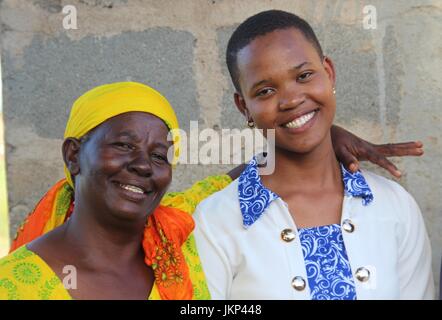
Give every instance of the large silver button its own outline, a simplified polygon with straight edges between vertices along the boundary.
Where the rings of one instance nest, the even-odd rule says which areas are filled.
[[[368,281],[370,277],[370,272],[367,268],[361,267],[356,270],[356,277],[359,281],[364,282]]]
[[[342,226],[343,230],[349,233],[352,233],[354,231],[355,227],[351,220],[350,219],[346,219],[342,222]]]
[[[291,284],[292,284],[292,287],[298,291],[301,291],[305,289],[306,285],[306,281],[300,276],[295,276],[297,277],[294,277]]]
[[[286,242],[290,242],[294,240],[296,236],[293,230],[291,229],[283,229],[281,233],[281,239]]]

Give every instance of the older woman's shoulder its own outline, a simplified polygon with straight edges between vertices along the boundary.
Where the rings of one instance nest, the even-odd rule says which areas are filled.
[[[33,252],[27,249],[26,246],[22,246],[8,255],[0,259],[0,300],[37,300],[70,299],[70,296],[60,280],[48,265]]]

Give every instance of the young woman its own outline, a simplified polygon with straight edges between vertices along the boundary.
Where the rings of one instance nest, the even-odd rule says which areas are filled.
[[[431,250],[421,213],[414,199],[398,184],[366,171],[349,172],[335,157],[330,131],[335,113],[335,70],[331,59],[323,55],[321,47],[313,31],[307,22],[290,13],[272,10],[255,15],[243,22],[232,35],[227,48],[227,63],[236,90],[235,103],[250,125],[266,131],[272,129],[275,133],[275,171],[269,175],[261,175],[256,158],[251,161],[238,179],[200,204],[195,212],[197,245],[212,296],[216,299],[432,299],[435,292],[431,270]]]

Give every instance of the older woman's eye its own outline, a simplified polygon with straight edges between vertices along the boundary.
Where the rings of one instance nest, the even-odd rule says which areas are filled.
[[[116,142],[112,144],[118,149],[126,151],[127,150],[133,150],[134,148],[134,146],[128,143],[122,142]]]
[[[161,154],[155,153],[153,154],[152,155],[152,159],[157,162],[162,163],[168,163],[167,157]]]

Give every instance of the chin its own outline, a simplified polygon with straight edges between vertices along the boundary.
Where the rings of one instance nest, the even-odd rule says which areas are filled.
[[[149,214],[150,214],[149,209],[150,208],[143,208],[135,204],[126,204],[124,205],[120,205],[112,207],[111,212],[114,217],[120,220],[131,221],[146,220]]]
[[[128,221],[129,220],[136,221],[142,219],[146,220],[148,216],[152,213],[159,204],[159,194],[155,192],[146,197],[142,199],[135,197],[130,197],[124,194],[123,196],[115,197],[109,201],[107,206],[114,217]]]
[[[288,152],[294,154],[300,155],[304,155],[308,154],[314,150],[315,148],[315,146],[287,146],[286,148],[282,147],[280,147],[280,149],[284,149],[285,152]]]
[[[278,149],[284,150],[284,152],[287,152],[301,155],[310,153],[318,147],[320,143],[313,142],[309,141],[310,142],[296,143],[297,142],[291,143],[286,143],[278,145],[277,148]]]
[[[326,140],[327,132],[320,134],[317,132],[301,138],[285,139],[281,141],[276,143],[277,144],[277,148],[285,150],[287,152],[298,154],[307,154],[322,146]]]

